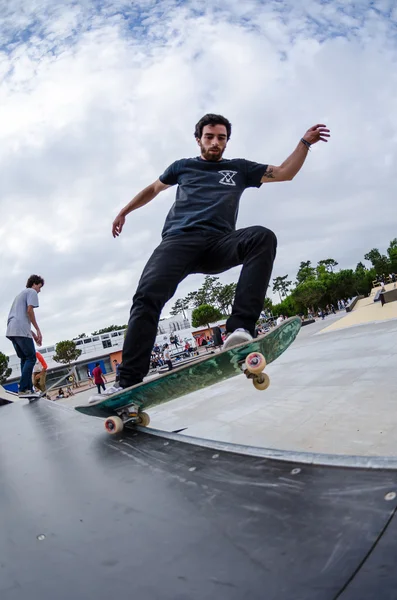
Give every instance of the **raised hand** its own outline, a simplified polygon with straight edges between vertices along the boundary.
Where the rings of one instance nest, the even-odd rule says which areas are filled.
[[[320,141],[327,142],[330,135],[330,130],[323,124],[317,124],[312,127],[308,129],[303,138],[305,140],[311,144],[314,144]]]

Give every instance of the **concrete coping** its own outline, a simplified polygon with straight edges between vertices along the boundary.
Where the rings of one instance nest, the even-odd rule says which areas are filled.
[[[381,470],[397,470],[397,456],[384,457],[380,456],[363,456],[328,454],[301,452],[277,449],[264,448],[246,445],[236,444],[194,437],[179,433],[167,432],[160,430],[148,428],[137,427],[138,430],[144,433],[160,437],[164,439],[193,445],[213,450],[228,452],[243,455],[286,462],[324,466],[360,469]]]

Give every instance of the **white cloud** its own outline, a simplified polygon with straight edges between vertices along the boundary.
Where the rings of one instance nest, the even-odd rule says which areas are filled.
[[[315,261],[332,256],[344,267],[354,266],[374,246],[384,251],[390,239],[396,237],[395,184],[397,118],[394,104],[397,93],[395,26],[397,18],[392,2],[320,2],[312,0],[302,8],[295,2],[220,2],[139,2],[65,2],[16,0],[0,3],[0,24],[5,42],[0,50],[0,190],[2,257],[0,268],[4,290],[0,302],[0,318],[4,325],[13,296],[23,288],[28,275],[36,271],[47,279],[37,314],[47,344],[114,323],[126,323],[129,304],[145,262],[160,239],[163,221],[173,201],[175,189],[163,193],[149,205],[130,215],[121,237],[114,241],[110,234],[111,224],[119,209],[137,192],[153,180],[175,159],[197,154],[193,133],[195,122],[207,111],[224,113],[233,123],[233,133],[226,155],[279,164],[290,153],[309,125],[324,121],[332,130],[332,142],[313,148],[302,171],[292,183],[267,185],[246,192],[241,202],[238,226],[260,223],[270,227],[278,234],[279,248],[273,275],[294,275],[301,259]],[[182,297],[203,279],[195,274],[182,283],[176,297]],[[237,279],[238,268],[222,276],[225,282]],[[9,341],[0,339],[0,349],[11,353]]]

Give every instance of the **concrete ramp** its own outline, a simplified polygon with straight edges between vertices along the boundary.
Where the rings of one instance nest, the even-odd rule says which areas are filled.
[[[0,406],[3,405],[9,404],[15,402],[19,402],[20,400],[17,394],[12,393],[5,390],[3,386],[0,385]]]
[[[119,437],[110,437],[103,431],[103,423],[42,399],[34,405],[22,402],[1,407],[0,466],[1,563],[0,594],[1,600],[24,600],[31,597],[47,600],[138,598],[142,600],[210,599],[225,600],[327,600],[334,599],[353,600],[393,599],[397,588],[396,552],[397,541],[395,520],[397,481],[396,461],[310,456],[200,441],[174,435],[127,430]]]

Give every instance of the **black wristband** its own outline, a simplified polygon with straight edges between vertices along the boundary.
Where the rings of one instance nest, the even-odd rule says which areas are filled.
[[[300,141],[306,146],[309,151],[311,146],[311,145],[308,141],[303,138],[302,137]]]

